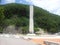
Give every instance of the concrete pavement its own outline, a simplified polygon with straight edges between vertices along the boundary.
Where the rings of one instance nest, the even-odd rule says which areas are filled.
[[[0,35],[0,45],[38,45],[33,42],[28,40],[27,40],[21,39],[23,38],[16,36],[16,37],[9,35],[11,36],[7,35]]]

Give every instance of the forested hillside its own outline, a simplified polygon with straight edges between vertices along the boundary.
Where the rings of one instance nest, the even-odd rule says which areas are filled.
[[[19,4],[11,3],[13,4],[0,5],[0,32],[2,32],[4,28],[10,25],[15,25],[17,27],[23,27],[23,29],[27,31],[29,27],[29,6],[27,5]],[[60,16],[50,13],[47,11],[41,8],[34,6],[34,24],[35,28],[42,28],[47,31],[53,33],[60,31]]]

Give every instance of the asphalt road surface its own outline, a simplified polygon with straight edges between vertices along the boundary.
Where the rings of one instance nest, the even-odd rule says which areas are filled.
[[[33,42],[28,40],[21,39],[23,38],[18,38],[6,36],[0,36],[0,45],[38,45]]]

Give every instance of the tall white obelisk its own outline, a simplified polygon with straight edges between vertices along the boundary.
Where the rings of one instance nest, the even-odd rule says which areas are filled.
[[[29,26],[29,33],[34,34],[34,26],[33,15],[34,11],[33,13],[33,5],[30,5],[29,10],[30,8],[30,15]]]

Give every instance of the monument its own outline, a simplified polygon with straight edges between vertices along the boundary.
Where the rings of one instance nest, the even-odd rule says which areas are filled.
[[[33,9],[33,5],[30,5],[29,10],[30,8],[30,11],[29,16],[30,14],[29,18],[30,16],[29,23],[29,34],[26,35],[35,35],[34,32],[34,25],[33,14],[34,14]]]
[[[32,33],[33,35],[34,31],[34,27],[33,16],[33,6],[31,4],[30,9],[30,15],[29,26],[29,33]]]

